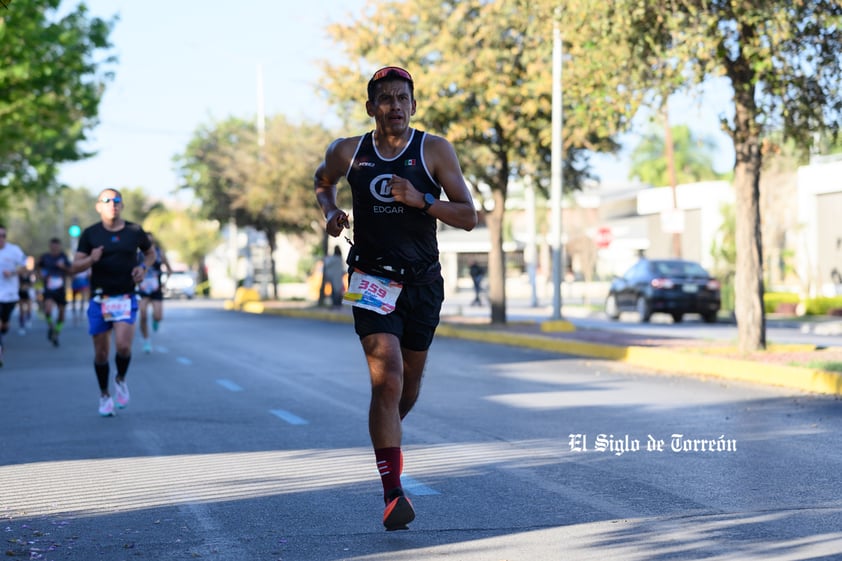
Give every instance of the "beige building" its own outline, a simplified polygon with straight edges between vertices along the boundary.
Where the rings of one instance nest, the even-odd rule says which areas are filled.
[[[799,167],[798,174],[797,197],[799,227],[796,234],[796,260],[799,278],[804,282],[804,288],[808,296],[829,296],[842,295],[842,155],[812,158],[810,165]]]

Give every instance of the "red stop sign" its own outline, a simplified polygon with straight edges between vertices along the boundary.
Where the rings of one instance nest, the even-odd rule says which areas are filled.
[[[595,243],[597,247],[603,249],[608,248],[613,240],[613,236],[610,227],[600,227],[597,231],[595,237]]]

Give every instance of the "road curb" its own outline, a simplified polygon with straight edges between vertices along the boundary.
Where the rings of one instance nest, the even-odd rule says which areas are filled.
[[[842,395],[842,374],[809,368],[763,363],[753,361],[704,355],[699,352],[683,351],[653,347],[611,345],[533,334],[521,334],[492,329],[478,329],[442,322],[437,329],[438,336],[513,346],[558,353],[616,361],[665,373],[714,377],[729,380],[790,388],[808,392],[833,395]],[[267,307],[261,302],[245,302],[240,309],[245,312],[348,323],[353,321],[351,315],[327,310],[296,308]],[[233,305],[225,309],[237,309]]]

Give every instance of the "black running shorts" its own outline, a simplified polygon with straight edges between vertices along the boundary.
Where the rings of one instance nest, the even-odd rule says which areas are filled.
[[[66,299],[66,292],[63,288],[62,290],[50,291],[44,291],[43,296],[44,300],[51,300],[60,306],[65,306],[67,302]]]
[[[398,298],[395,311],[385,316],[369,310],[353,307],[356,332],[361,339],[368,335],[379,333],[390,333],[399,338],[402,347],[415,351],[425,351],[429,349],[439,322],[441,309],[444,298],[444,280],[440,277],[430,284],[404,286]]]

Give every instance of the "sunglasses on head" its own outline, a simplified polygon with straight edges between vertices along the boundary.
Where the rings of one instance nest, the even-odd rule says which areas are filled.
[[[371,79],[372,83],[379,80],[390,77],[395,77],[404,79],[410,82],[414,82],[411,76],[406,70],[398,67],[391,66],[385,67],[375,72]]]
[[[118,196],[116,197],[104,197],[98,200],[102,203],[107,204],[112,202],[115,204],[119,204],[122,202],[122,198]]]

